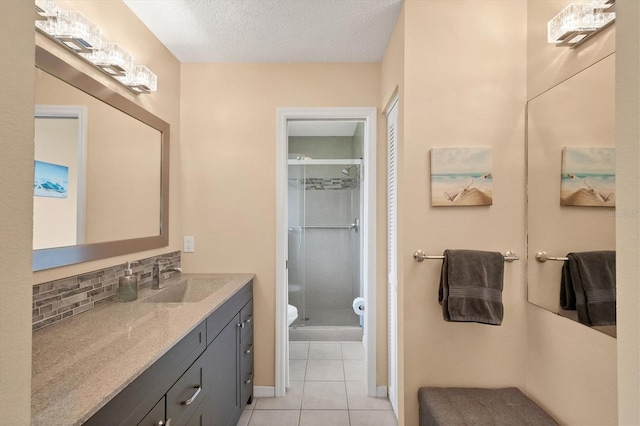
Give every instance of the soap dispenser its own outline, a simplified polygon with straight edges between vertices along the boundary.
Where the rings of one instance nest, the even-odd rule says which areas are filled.
[[[137,299],[138,287],[138,280],[137,275],[133,274],[131,266],[138,262],[127,262],[127,266],[123,276],[119,278],[119,300],[125,302],[132,301]]]

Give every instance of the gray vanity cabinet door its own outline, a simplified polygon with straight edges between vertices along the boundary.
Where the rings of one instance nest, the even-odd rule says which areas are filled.
[[[144,418],[137,426],[161,426],[165,425],[165,398],[164,396]]]
[[[226,426],[232,422],[236,414],[240,409],[238,378],[238,337],[240,320],[239,313],[233,318],[216,337],[209,346],[203,355],[205,359],[205,380],[207,387],[208,398],[206,402],[209,406],[208,411],[210,418],[205,420],[205,425]]]
[[[241,408],[244,409],[245,405],[252,403],[253,387],[254,365],[253,344],[253,301],[251,300],[243,307],[240,313],[242,324],[240,338],[240,374]]]

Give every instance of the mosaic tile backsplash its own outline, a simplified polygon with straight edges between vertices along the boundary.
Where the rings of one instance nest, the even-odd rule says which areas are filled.
[[[358,183],[357,179],[351,178],[315,178],[297,179],[289,179],[289,187],[301,187],[303,184],[305,190],[338,190],[356,188],[358,187]]]
[[[124,275],[126,264],[120,264],[111,267],[87,273],[58,280],[38,284],[33,287],[32,327],[34,331],[54,323],[70,316],[76,315],[107,302],[117,299],[119,278]],[[181,259],[181,251],[161,255],[138,260],[138,263],[132,267],[134,273],[138,275],[138,288],[144,288],[151,286],[153,264],[159,259],[163,259],[165,267],[180,267]]]

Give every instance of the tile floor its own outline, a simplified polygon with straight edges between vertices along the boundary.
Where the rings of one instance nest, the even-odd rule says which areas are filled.
[[[397,421],[387,398],[374,398],[366,396],[365,384],[364,348],[362,342],[309,342],[297,341],[290,343],[290,386],[285,397],[277,398],[255,398],[252,404],[242,414],[237,426],[397,426]]]

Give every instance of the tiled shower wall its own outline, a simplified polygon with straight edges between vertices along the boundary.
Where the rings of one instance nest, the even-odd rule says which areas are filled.
[[[39,284],[33,286],[32,327],[34,331],[71,316],[79,314],[107,302],[117,299],[119,278],[124,275],[126,264],[121,264],[84,274]],[[138,284],[140,289],[151,285],[153,264],[158,260],[162,259],[165,266],[170,267],[179,267],[181,262],[181,255],[180,250],[162,255],[136,260],[138,263],[132,267],[134,273],[138,275]]]

